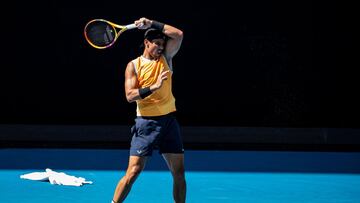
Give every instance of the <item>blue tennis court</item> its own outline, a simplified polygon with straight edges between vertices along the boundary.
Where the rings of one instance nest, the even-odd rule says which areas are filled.
[[[219,151],[187,150],[186,154],[187,202],[194,203],[204,202],[209,203],[237,202],[256,203],[296,203],[301,202],[324,203],[340,202],[353,203],[360,203],[360,152],[302,152],[280,151]],[[117,182],[124,173],[127,165],[128,150],[94,149],[16,149],[0,149],[0,187],[1,191],[0,202],[9,203],[21,202],[40,203],[81,203],[85,202],[102,203],[110,202]],[[125,202],[151,202],[155,203],[172,202],[172,178],[160,156],[155,152],[143,172],[135,183],[131,192]],[[21,174],[44,170],[50,168],[56,171],[86,178],[94,183],[79,187],[69,186],[52,185],[48,182],[44,182],[20,179]]]

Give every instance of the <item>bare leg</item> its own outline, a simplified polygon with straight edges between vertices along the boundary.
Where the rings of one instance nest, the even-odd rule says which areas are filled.
[[[184,155],[182,154],[173,154],[167,153],[169,154],[163,154],[164,159],[165,159],[173,177],[173,197],[175,201],[175,203],[185,203],[186,197],[186,185],[185,174],[184,159]]]
[[[129,164],[126,173],[118,183],[114,193],[113,200],[114,203],[120,203],[124,201],[130,191],[133,184],[143,169],[144,169],[147,158],[147,157],[130,156],[129,159]]]

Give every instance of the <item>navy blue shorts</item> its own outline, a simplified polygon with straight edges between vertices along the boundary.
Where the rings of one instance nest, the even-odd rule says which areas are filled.
[[[154,149],[158,149],[160,154],[165,153],[184,153],[183,145],[180,132],[180,128],[175,116],[172,114],[166,114],[168,115],[153,117],[137,117],[135,120],[135,125],[131,127],[132,138],[130,150],[130,155],[135,156],[151,156]]]

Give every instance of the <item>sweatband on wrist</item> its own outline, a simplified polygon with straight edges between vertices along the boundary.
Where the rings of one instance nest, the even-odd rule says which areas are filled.
[[[140,88],[139,90],[139,94],[142,99],[150,95],[151,93],[152,95],[151,89],[150,91],[150,87],[146,87],[144,88]]]
[[[165,24],[157,21],[153,20],[151,26],[151,28],[153,28],[157,29],[161,31],[164,29]]]

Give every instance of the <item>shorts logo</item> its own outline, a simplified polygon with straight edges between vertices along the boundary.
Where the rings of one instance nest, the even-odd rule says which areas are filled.
[[[144,151],[141,150],[137,150],[137,153],[140,154]]]

